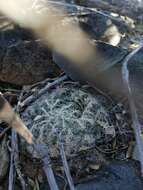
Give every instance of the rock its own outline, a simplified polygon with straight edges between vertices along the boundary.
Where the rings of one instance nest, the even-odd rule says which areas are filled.
[[[96,175],[95,178],[87,182],[77,185],[76,189],[79,190],[123,190],[142,190],[143,188],[143,180],[141,177],[139,172],[138,171],[137,167],[135,167],[134,162],[130,161],[115,161],[110,164],[111,165],[106,166],[101,170],[94,175]]]
[[[3,31],[0,30],[0,80],[4,82],[7,82],[12,84],[21,85],[27,85],[35,83],[44,80],[45,78],[58,76],[57,75],[60,73],[60,69],[52,62],[52,58],[50,50],[39,42],[34,40],[34,36],[28,31],[18,27],[14,27],[12,28],[8,28]]]

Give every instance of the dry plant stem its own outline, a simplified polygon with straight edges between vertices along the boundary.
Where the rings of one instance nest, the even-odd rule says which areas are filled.
[[[63,144],[62,140],[59,134],[59,143],[60,153],[62,160],[65,173],[69,184],[70,190],[75,190],[74,184],[71,176],[70,171],[66,157]]]
[[[51,190],[59,190],[58,186],[55,179],[53,171],[51,164],[51,162],[47,148],[46,146],[46,148],[41,145],[39,145],[35,143],[35,144],[32,145],[33,147],[40,156],[43,163],[43,169],[46,175],[47,179],[48,182]]]
[[[129,80],[129,75],[128,66],[127,68],[129,60],[142,48],[143,48],[143,44],[141,45],[136,49],[129,54],[125,59],[123,63],[122,70],[122,74],[123,80],[127,94],[130,107],[132,119],[132,123],[135,134],[137,144],[139,152],[141,167],[141,171],[143,176],[143,143],[141,135],[141,126],[139,122],[136,108],[132,95],[132,93]]]
[[[0,139],[3,137],[10,128],[11,127],[8,127],[4,129],[0,134]]]
[[[14,152],[15,151],[11,151],[10,158],[10,164],[9,175],[9,179],[8,190],[14,190],[14,163],[13,165],[14,159]],[[12,149],[13,150],[13,146]]]
[[[48,157],[45,157],[42,159],[44,166],[43,168],[47,177],[49,185],[51,189],[52,190],[59,190],[59,189],[56,182],[52,168],[50,162],[49,164],[49,160]]]
[[[19,154],[18,147],[18,141],[17,134],[13,128],[12,131],[12,138],[11,145],[12,143],[11,159],[10,165],[9,180],[9,189],[7,190],[14,190],[14,167],[15,165],[16,172],[20,181],[22,189],[22,190],[26,190],[26,184],[22,175],[19,164],[19,156],[18,152]],[[18,103],[16,107],[16,112],[18,113],[20,108],[20,104],[23,94],[23,89],[20,95]]]
[[[15,142],[14,142],[16,146],[15,148],[16,148],[14,156],[14,163],[17,174],[21,184],[22,190],[26,190],[26,184],[20,169],[19,162],[19,156],[18,151],[19,153],[18,148],[18,142],[17,133],[13,130],[12,134],[13,132],[15,136]],[[23,96],[24,91],[23,89],[20,95],[18,103],[16,107],[16,110],[15,110],[18,114],[20,110],[21,101]]]
[[[63,76],[57,79],[53,82],[49,84],[49,82],[44,88],[43,87],[41,91],[40,89],[40,92],[35,96],[31,95],[33,96],[29,96],[26,100],[22,102],[22,106],[30,105],[32,103],[41,96],[47,92],[47,90],[48,90],[53,87],[59,84],[68,78],[66,75]]]

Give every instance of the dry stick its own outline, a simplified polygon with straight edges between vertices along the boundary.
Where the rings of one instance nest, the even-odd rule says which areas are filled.
[[[52,171],[51,161],[49,155],[49,151],[48,153],[47,147],[45,147],[42,145],[34,143],[33,145],[32,143],[32,145],[34,149],[39,155],[43,163],[43,169],[45,173],[51,190],[59,190],[59,188],[58,187],[55,179],[53,169]],[[13,160],[14,156],[14,152],[15,151],[18,155],[18,151],[17,153],[15,149],[13,152],[12,150],[11,153],[12,156],[10,157],[12,158],[10,162],[10,166],[11,170],[10,168],[9,181],[9,186],[8,190],[14,190],[13,185],[14,179],[13,181],[14,177],[14,169],[13,165],[14,159]],[[25,184],[24,181],[21,181],[22,186],[23,185]],[[20,172],[20,174],[20,179],[22,176]],[[18,173],[19,175],[19,171],[20,171],[19,169]],[[32,140],[35,141],[35,139]],[[26,188],[24,189],[26,190]]]
[[[71,176],[70,171],[66,157],[64,149],[63,142],[61,136],[62,135],[58,135],[59,139],[58,137],[59,141],[60,154],[62,159],[62,160],[65,173],[69,184],[70,190],[75,190],[74,184]]]
[[[17,134],[13,129],[13,131],[15,135],[15,142],[16,146],[15,149],[16,147],[14,157],[14,163],[16,171],[22,187],[22,190],[26,190],[26,184],[22,175],[19,165],[19,156],[18,151],[19,153],[18,148],[18,141]],[[21,94],[20,94],[18,103],[16,107],[16,110],[14,110],[18,113],[19,113],[21,104],[21,101],[23,96],[24,90],[22,90]]]
[[[43,163],[43,169],[46,175],[49,185],[51,190],[59,190],[58,186],[55,179],[51,164],[51,162],[48,150],[46,149],[48,148],[41,145],[35,143],[34,145],[33,143],[33,147],[40,156]]]
[[[14,190],[13,186],[14,182],[14,168],[13,163],[14,159],[14,155],[13,146],[12,149],[10,156],[10,164],[9,177],[9,181],[8,190]]]
[[[26,190],[26,184],[23,178],[22,174],[20,170],[19,162],[18,147],[18,143],[17,132],[16,134],[15,130],[12,129],[12,140],[11,145],[12,143],[11,159],[10,165],[9,180],[9,186],[8,190],[14,190],[14,169],[13,164],[14,164],[17,174],[21,184],[22,190]],[[18,103],[15,110],[18,114],[20,108],[20,104],[23,94],[23,89],[20,95]]]
[[[143,47],[143,44],[141,45],[136,49],[129,54],[125,59],[122,66],[122,74],[123,80],[125,87],[125,88],[127,92],[128,99],[131,112],[132,120],[133,130],[134,128],[136,140],[139,152],[141,167],[141,172],[143,176],[143,142],[141,136],[141,126],[139,122],[136,108],[132,95],[132,92],[130,87],[129,76],[129,72],[127,67],[128,65],[129,60]]]
[[[47,84],[36,96],[32,96],[34,95],[28,97],[25,101],[22,102],[22,106],[29,105],[32,103],[38,98],[47,92],[47,90],[48,90],[58,84],[62,82],[68,78],[65,74],[64,76],[63,76],[59,78],[53,82],[49,84]]]
[[[6,134],[9,129],[10,131],[10,127],[8,127],[4,129],[0,134],[0,139]]]

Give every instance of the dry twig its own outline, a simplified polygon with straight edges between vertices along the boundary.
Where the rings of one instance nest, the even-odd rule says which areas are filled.
[[[11,127],[8,127],[4,129],[0,134],[0,140],[10,128]]]
[[[26,184],[22,175],[19,164],[18,143],[17,133],[12,128],[12,134],[11,147],[12,145],[11,156],[10,166],[9,177],[9,185],[8,190],[14,190],[14,167],[15,165],[16,172],[20,181],[22,189],[22,190],[26,190]],[[20,104],[23,94],[23,89],[20,95],[18,103],[15,110],[16,110],[17,114],[19,112],[20,108]]]
[[[25,99],[21,104],[23,104],[20,106],[24,107],[22,106],[27,106],[28,104],[28,106],[32,103],[38,98],[44,94],[51,88],[59,84],[63,81],[67,79],[68,78],[65,74],[64,76],[58,78],[54,81],[52,83],[48,83],[45,87],[40,90],[40,92],[37,92],[39,93],[35,96],[32,95],[27,98],[26,97],[26,101]]]
[[[60,153],[62,160],[63,165],[66,176],[69,184],[70,190],[75,190],[74,184],[71,176],[70,171],[66,157],[64,149],[64,147],[61,136],[60,134],[58,140],[59,138],[59,145]]]
[[[33,147],[40,156],[43,163],[43,169],[46,175],[49,185],[51,190],[59,190],[58,186],[55,179],[51,164],[51,162],[48,151],[47,147],[42,146],[44,145],[35,144],[37,143],[33,144]]]

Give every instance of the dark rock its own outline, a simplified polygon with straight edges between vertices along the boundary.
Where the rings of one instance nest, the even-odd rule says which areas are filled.
[[[115,161],[110,164],[111,165],[106,166],[100,171],[96,173],[96,177],[92,180],[85,183],[84,183],[77,185],[76,189],[79,190],[142,190],[143,188],[143,180],[140,175],[137,169],[134,165],[134,162],[128,161]]]
[[[18,27],[15,28],[9,29],[8,29],[4,31],[0,31],[0,80],[6,82],[13,84],[22,85],[26,85],[35,83],[49,77],[54,77],[58,75],[60,71],[60,70],[52,61],[51,53],[48,48],[38,42],[34,41],[32,36],[30,32]]]

